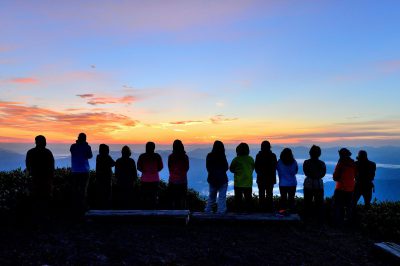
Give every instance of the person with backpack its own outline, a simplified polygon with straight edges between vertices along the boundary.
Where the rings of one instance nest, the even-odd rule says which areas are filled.
[[[116,160],[115,167],[116,189],[114,196],[118,208],[123,209],[129,209],[132,205],[132,198],[136,195],[132,195],[136,186],[138,181],[138,177],[136,165],[135,160],[131,156],[132,154],[130,149],[128,146],[124,146],[121,151],[121,157]]]
[[[155,142],[146,142],[146,149],[145,153],[141,154],[138,159],[137,168],[142,174],[141,177],[141,186],[142,202],[147,209],[156,209],[157,205],[158,197],[159,184],[160,180],[159,173],[163,168],[163,164],[161,156],[157,153],[155,153]]]
[[[373,180],[374,180],[376,169],[376,163],[372,162],[368,158],[367,152],[361,149],[358,154],[357,160],[355,164],[356,164],[357,173],[355,179],[355,184],[353,202],[355,207],[361,196],[363,196],[365,206],[367,209],[370,208],[372,197],[372,192],[374,188]]]
[[[252,174],[254,170],[255,163],[253,158],[249,154],[250,152],[248,144],[244,143],[240,143],[236,149],[237,156],[233,159],[230,166],[230,170],[234,175],[234,192],[235,206],[237,210],[242,211],[250,212],[252,209],[252,185],[253,179]],[[245,204],[243,204],[243,196],[244,198]]]
[[[225,214],[227,209],[226,204],[226,196],[228,185],[228,180],[227,173],[229,166],[226,158],[224,144],[218,140],[214,142],[212,150],[206,157],[206,167],[208,172],[208,176],[207,181],[209,184],[209,195],[206,207],[204,212],[211,213],[212,209],[216,202],[218,193],[217,210],[217,214]]]
[[[333,198],[334,198],[334,217],[336,225],[342,225],[346,216],[348,221],[352,221],[352,201],[355,184],[355,179],[357,171],[356,165],[354,161],[351,157],[351,153],[347,148],[343,148],[339,150],[339,159],[334,171],[333,176],[333,180],[336,181],[336,185]]]
[[[298,172],[298,166],[297,162],[294,158],[291,148],[284,148],[280,154],[280,158],[277,165],[277,170],[279,178],[279,188],[281,197],[280,200],[280,213],[287,214],[294,210],[295,204],[294,198],[296,190],[297,182],[296,175]]]
[[[115,161],[111,157],[109,154],[109,146],[105,144],[99,144],[99,153],[96,158],[96,173],[95,186],[96,204],[98,209],[110,209],[111,205],[112,185],[112,169],[115,165]]]
[[[188,182],[187,179],[187,173],[189,169],[189,159],[185,151],[184,146],[181,140],[175,140],[173,143],[173,149],[172,153],[168,156],[168,162],[169,176],[168,189],[171,201],[172,209],[179,209],[186,208],[186,199]]]
[[[90,175],[90,168],[89,161],[93,156],[92,151],[90,146],[87,142],[87,138],[85,133],[80,133],[75,143],[71,145],[70,149],[71,155],[71,171],[72,203],[73,208],[77,215],[83,215],[87,208],[87,191]]]
[[[276,176],[277,158],[275,154],[271,150],[271,146],[269,141],[263,141],[261,144],[261,149],[256,157],[255,164],[255,170],[257,174],[257,183],[259,191],[259,202],[261,209],[267,212],[273,212],[273,188],[276,183]]]
[[[304,181],[304,207],[306,219],[312,217],[313,202],[315,203],[315,207],[317,216],[320,222],[323,219],[322,211],[324,196],[324,185],[322,179],[326,173],[326,164],[318,158],[321,156],[321,147],[314,145],[309,150],[310,159],[304,161],[303,166],[303,171],[306,177]]]

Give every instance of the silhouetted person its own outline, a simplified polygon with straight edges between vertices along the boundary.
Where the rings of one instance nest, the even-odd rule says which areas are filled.
[[[296,160],[295,160],[291,149],[285,147],[280,154],[280,158],[277,165],[277,170],[279,178],[279,188],[281,197],[280,200],[280,212],[286,213],[294,210],[294,199],[296,190],[297,182],[296,175],[298,172],[298,165]]]
[[[322,211],[324,196],[324,185],[322,179],[326,173],[326,166],[324,162],[318,159],[321,155],[321,147],[313,145],[310,149],[309,153],[310,159],[304,161],[303,166],[303,170],[306,177],[304,181],[304,200],[305,214],[308,219],[311,216],[313,207],[313,202],[315,203],[315,207],[317,216],[320,222],[322,219]]]
[[[220,141],[215,141],[211,152],[207,154],[206,163],[206,167],[208,172],[208,176],[207,180],[209,184],[209,195],[206,207],[204,212],[212,212],[212,209],[216,202],[217,195],[218,193],[217,213],[222,214],[226,213],[226,196],[228,184],[228,180],[227,173],[229,166],[226,158],[224,144]]]
[[[361,196],[363,196],[365,206],[369,209],[372,197],[372,193],[374,186],[373,181],[375,176],[376,168],[376,164],[368,159],[367,151],[361,150],[358,154],[357,160],[355,164],[356,164],[357,173],[355,179],[354,199],[353,202],[355,207]]]
[[[261,149],[257,155],[255,162],[255,170],[257,174],[257,181],[259,192],[259,203],[262,210],[269,212],[273,212],[273,188],[276,183],[276,176],[277,158],[275,154],[271,150],[271,144],[267,141],[263,141],[261,145]]]
[[[233,159],[230,166],[230,170],[234,175],[234,192],[235,206],[237,210],[241,211],[245,210],[247,212],[251,211],[252,207],[252,185],[253,179],[252,174],[254,170],[254,166],[255,164],[253,158],[248,154],[250,153],[248,144],[244,143],[240,143],[236,149],[237,156]],[[245,200],[245,207],[243,207],[243,196]]]
[[[183,143],[179,140],[175,140],[173,143],[173,149],[172,154],[169,155],[168,159],[169,179],[168,188],[172,206],[173,209],[179,209],[186,208],[186,199],[188,183],[187,178],[187,173],[189,169],[189,159],[185,152]]]
[[[157,153],[155,153],[155,146],[154,142],[147,142],[146,145],[146,152],[139,156],[137,166],[138,170],[142,173],[141,178],[142,200],[146,208],[156,209],[157,205],[158,193],[160,177],[159,178],[159,173],[163,168],[163,164],[161,156]]]
[[[138,176],[136,166],[134,159],[130,158],[131,154],[131,150],[128,146],[124,146],[121,151],[122,157],[117,160],[115,166],[116,188],[117,190],[115,194],[114,194],[118,208],[125,209],[129,209],[132,205],[132,201],[134,190],[138,181]]]
[[[27,152],[26,159],[26,165],[27,175],[32,178],[32,190],[34,214],[40,217],[48,214],[50,206],[50,202],[52,195],[53,188],[54,168],[55,170],[54,162],[54,158],[52,152],[46,148],[46,140],[44,136],[38,135],[35,139],[36,147],[31,149]]]
[[[96,200],[97,208],[102,209],[110,209],[111,205],[112,183],[112,169],[115,165],[115,161],[111,157],[109,154],[109,146],[105,144],[100,144],[99,149],[99,154],[96,158],[96,178],[95,182],[96,196]]]
[[[355,183],[356,169],[356,165],[353,159],[351,159],[351,153],[347,148],[342,148],[339,152],[339,160],[335,168],[333,175],[333,180],[336,181],[336,185],[334,195],[334,207],[335,223],[338,225],[342,225],[345,215],[349,221],[352,217],[352,200]]]
[[[87,190],[90,174],[90,168],[88,160],[93,157],[92,151],[86,140],[86,134],[80,133],[77,140],[75,144],[72,144],[70,148],[71,156],[71,169],[72,173],[71,177],[72,197],[72,202],[74,210],[78,215],[82,215],[86,211],[87,205],[86,201],[87,197]]]

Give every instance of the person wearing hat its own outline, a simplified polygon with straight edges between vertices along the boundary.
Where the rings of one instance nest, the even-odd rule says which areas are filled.
[[[339,159],[334,171],[333,176],[333,180],[336,181],[336,185],[334,195],[334,204],[335,222],[340,226],[343,222],[345,217],[350,221],[352,217],[352,201],[355,184],[356,171],[356,165],[354,161],[351,157],[351,153],[347,148],[343,148],[339,150]]]
[[[356,163],[357,173],[355,179],[356,183],[355,184],[354,195],[353,199],[354,207],[358,204],[357,203],[361,196],[363,196],[365,207],[369,209],[372,197],[372,191],[374,187],[373,181],[375,176],[376,168],[376,163],[372,162],[368,158],[367,152],[361,149],[358,154]]]

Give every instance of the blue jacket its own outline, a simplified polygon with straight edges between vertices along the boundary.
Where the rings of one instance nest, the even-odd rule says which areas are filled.
[[[78,142],[76,143],[71,145],[70,151],[71,153],[71,162],[72,172],[75,173],[88,173],[90,170],[90,168],[88,159],[92,158],[93,156],[91,148],[88,144],[87,142],[81,143],[83,142]]]
[[[279,178],[279,186],[287,187],[290,186],[297,186],[296,173],[297,175],[298,169],[298,165],[296,161],[295,161],[290,165],[286,165],[281,161],[283,160],[279,160],[277,165],[277,169]]]

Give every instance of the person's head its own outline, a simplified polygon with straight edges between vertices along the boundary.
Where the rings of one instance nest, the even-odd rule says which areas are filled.
[[[247,143],[241,143],[237,146],[236,150],[237,156],[249,155],[250,152],[249,147]]]
[[[46,147],[46,139],[43,135],[39,135],[35,137],[35,141],[36,147],[42,148]]]
[[[122,150],[121,151],[122,157],[129,158],[131,155],[131,151],[129,147],[127,146],[123,146]]]
[[[212,152],[212,153],[221,154],[225,154],[225,150],[223,142],[222,142],[218,140],[216,140],[213,145]]]
[[[366,151],[364,150],[360,150],[357,157],[357,160],[361,161],[365,161],[368,160],[368,156]]]
[[[340,149],[338,153],[339,153],[340,160],[341,159],[351,158],[349,157],[353,154],[346,148],[341,148],[343,149]]]
[[[78,142],[82,143],[86,142],[87,138],[85,133],[80,133],[78,136],[78,141],[77,139]]]
[[[146,145],[146,153],[154,153],[155,149],[155,143],[153,142],[147,142]]]
[[[309,153],[310,157],[310,158],[314,159],[318,159],[321,155],[321,148],[319,146],[313,145],[310,149]]]
[[[185,153],[184,146],[182,142],[183,141],[176,139],[173,143],[173,151],[171,151],[175,154],[183,154]]]
[[[109,153],[109,146],[105,144],[100,144],[99,147],[99,154],[102,155],[108,155]]]
[[[262,142],[261,145],[261,151],[266,152],[271,150],[271,145],[269,141],[266,140]]]
[[[295,161],[294,156],[291,149],[289,148],[284,148],[281,153],[280,156],[280,160],[286,165],[290,165]]]

